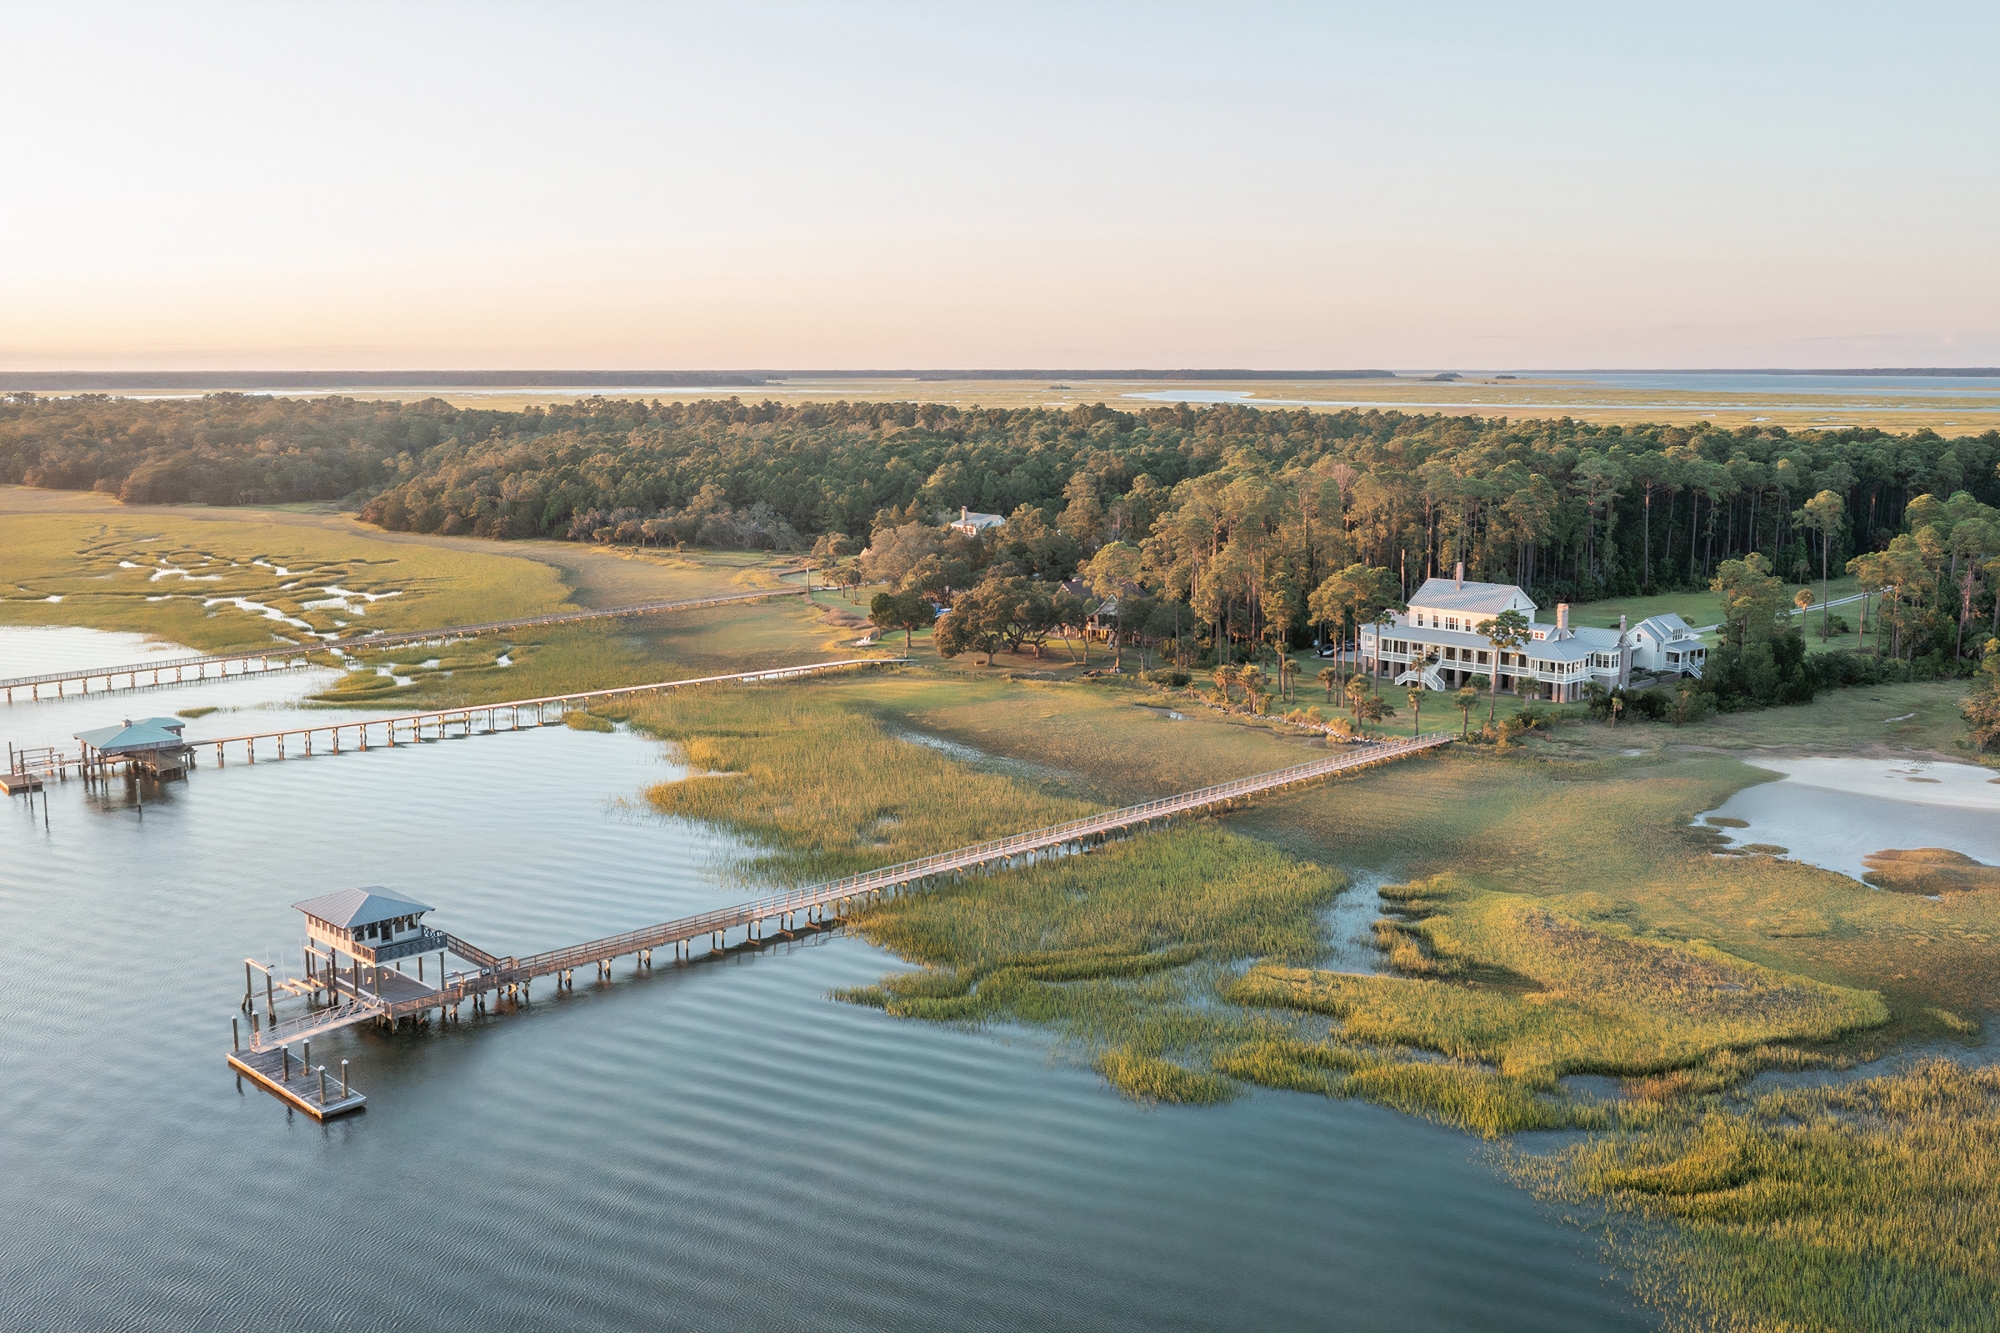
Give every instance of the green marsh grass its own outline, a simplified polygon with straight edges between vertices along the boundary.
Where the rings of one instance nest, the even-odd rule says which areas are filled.
[[[1589,926],[1520,896],[1475,890],[1441,878],[1383,891],[1383,898],[1418,914],[1395,930],[1422,942],[1427,976],[1369,976],[1261,965],[1227,992],[1238,1003],[1307,1010],[1340,1017],[1344,1038],[1369,1044],[1411,1046],[1495,1066],[1500,1073],[1544,1089],[1566,1074],[1643,1075],[1693,1065],[1720,1051],[1787,1041],[1828,1041],[1854,1029],[1883,1025],[1890,1015],[1879,996],[1765,968],[1704,945],[1639,939],[1615,924]]]
[[[0,540],[9,555],[0,583],[0,623],[60,625],[143,632],[212,652],[271,644],[275,631],[296,632],[233,606],[202,607],[203,598],[244,596],[306,620],[318,630],[331,631],[344,619],[350,630],[419,628],[539,614],[568,607],[568,592],[557,569],[495,549],[490,552],[382,539],[359,527],[337,528],[184,517],[171,513],[0,514]],[[329,584],[357,591],[399,594],[368,604],[365,614],[303,606]],[[198,577],[152,579],[162,561]]]
[[[1650,1130],[1591,1139],[1548,1158],[1515,1157],[1517,1174],[1551,1199],[1609,1203],[1644,1224],[1622,1232],[1624,1254],[1639,1261],[1640,1290],[1690,1327],[1770,1331],[1864,1328],[1966,1333],[2000,1327],[2000,1070],[1931,1059],[1901,1073],[1831,1087],[1799,1088],[1725,1100],[1705,1099]]]

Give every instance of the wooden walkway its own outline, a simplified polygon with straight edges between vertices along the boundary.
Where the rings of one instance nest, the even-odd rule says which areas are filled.
[[[276,760],[315,755],[315,738],[320,738],[319,754],[342,754],[344,738],[347,749],[357,751],[452,738],[503,733],[559,723],[570,710],[603,701],[640,694],[705,685],[736,683],[760,684],[783,681],[832,670],[902,664],[910,659],[900,657],[845,659],[698,678],[689,678],[545,697],[449,708],[360,721],[332,721],[219,738],[190,739],[188,743],[198,750],[213,746],[216,765],[222,767],[230,747],[241,746],[245,761],[255,763],[259,741],[274,749]],[[292,753],[288,756],[287,741],[292,741]]]
[[[385,973],[381,991],[338,980],[341,1003],[252,1033],[252,1049],[268,1050],[365,1021],[391,1022],[441,1008],[449,1018],[466,1001],[483,1008],[487,994],[526,997],[533,980],[554,975],[563,986],[576,968],[594,966],[607,978],[614,960],[630,955],[644,968],[657,947],[672,946],[677,961],[716,956],[770,942],[764,924],[778,921],[780,939],[837,926],[852,903],[878,900],[982,869],[1030,864],[1041,858],[1089,852],[1122,834],[1145,831],[1160,824],[1233,808],[1250,800],[1435,749],[1457,739],[1447,731],[1419,737],[1356,745],[1345,753],[919,859],[575,945],[521,957],[496,955],[447,933],[446,948],[477,970],[450,973],[437,985],[424,985],[400,973]],[[745,936],[733,946],[727,936],[737,929]]]
[[[41,699],[40,689],[49,688],[53,699],[71,693],[92,694],[91,683],[102,680],[101,693],[190,683],[311,665],[311,652],[349,653],[471,637],[494,632],[654,614],[804,595],[804,588],[790,587],[702,598],[663,601],[433,629],[366,635],[306,644],[268,646],[255,650],[50,673],[0,680],[0,694],[11,705],[18,690],[28,690],[31,701]]]

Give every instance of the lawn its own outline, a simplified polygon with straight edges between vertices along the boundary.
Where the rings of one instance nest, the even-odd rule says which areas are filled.
[[[1723,614],[1721,594],[1704,590],[1622,598],[1614,598],[1571,604],[1571,620],[1574,625],[1615,629],[1622,614],[1632,626],[1653,615],[1677,613],[1695,629],[1720,622]],[[1858,580],[1835,572],[1827,587],[1827,598],[1836,600],[1859,592]],[[1817,579],[1806,583],[1788,583],[1785,590],[1788,600],[1802,590],[1810,591],[1816,600],[1822,593]],[[1851,626],[1858,624],[1859,603],[1833,608],[1833,615],[1845,618]],[[1540,608],[1537,620],[1554,621],[1554,606]],[[1808,641],[1817,643],[1818,611],[1811,615],[1812,626]]]

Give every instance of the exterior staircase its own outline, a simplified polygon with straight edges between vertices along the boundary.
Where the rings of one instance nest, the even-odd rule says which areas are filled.
[[[1447,687],[1434,663],[1426,663],[1420,668],[1413,664],[1395,679],[1398,686],[1408,686],[1421,682],[1424,688],[1435,691],[1445,691]]]

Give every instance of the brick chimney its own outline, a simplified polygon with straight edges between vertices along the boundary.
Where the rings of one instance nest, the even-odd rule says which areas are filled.
[[[1569,628],[1569,619],[1570,605],[1566,602],[1559,602],[1556,608],[1556,626],[1559,632],[1567,632]]]
[[[1455,583],[1458,588],[1462,589],[1464,578],[1464,565],[1462,560],[1455,563],[1454,577]]]

